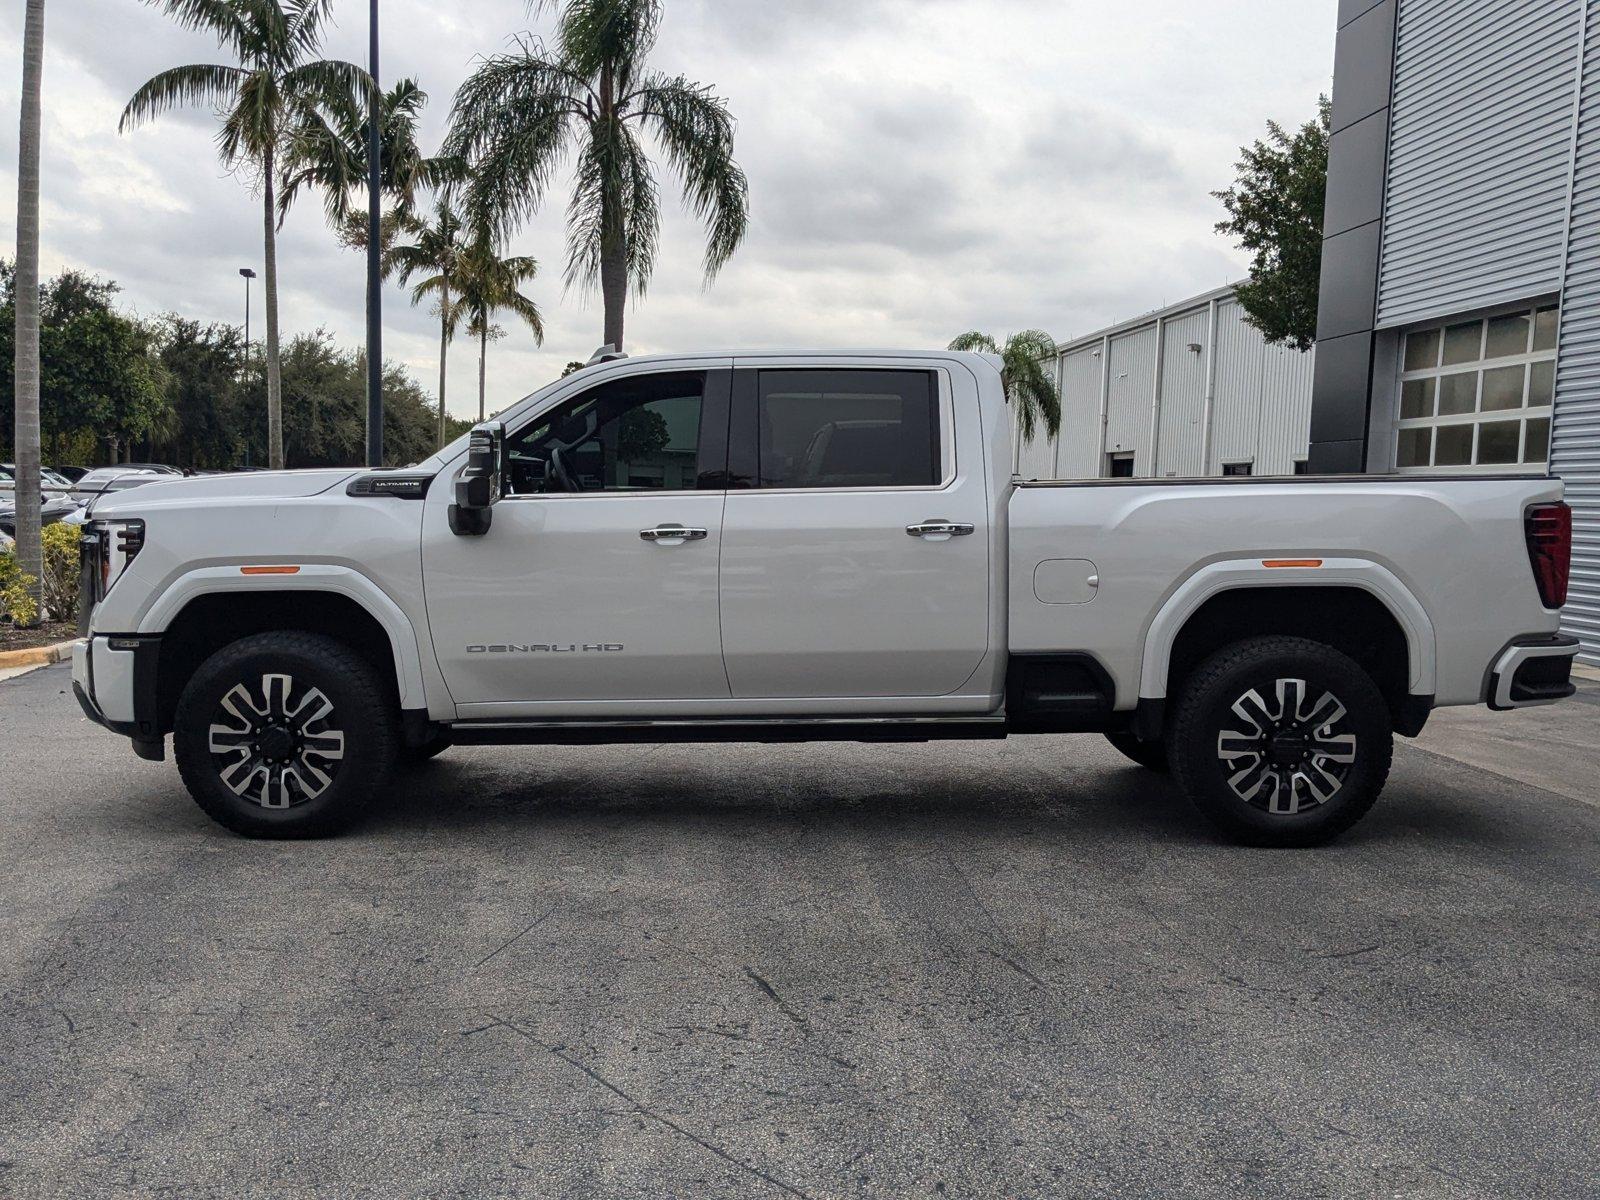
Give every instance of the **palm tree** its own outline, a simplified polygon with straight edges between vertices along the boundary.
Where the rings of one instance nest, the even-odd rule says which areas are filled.
[[[267,383],[270,467],[283,468],[283,450],[276,233],[281,215],[274,200],[278,159],[286,144],[291,117],[299,105],[341,89],[369,95],[370,79],[360,67],[344,61],[316,58],[332,0],[149,0],[185,28],[210,31],[239,64],[192,64],[169,69],[151,78],[134,93],[122,115],[118,131],[126,130],[182,104],[215,106],[222,122],[217,138],[220,157],[228,168],[254,167],[263,191]]]
[[[748,180],[733,159],[734,122],[724,101],[704,85],[646,70],[645,61],[655,42],[661,14],[661,0],[566,0],[559,19],[555,54],[533,37],[520,38],[514,51],[486,58],[456,93],[447,151],[473,165],[466,199],[469,215],[505,238],[537,208],[556,169],[570,150],[576,151],[576,183],[568,208],[567,286],[600,287],[604,310],[604,343],[622,350],[625,305],[630,286],[637,297],[645,294],[655,263],[660,229],[655,169],[640,141],[641,130],[652,134],[682,182],[685,205],[706,224],[705,280],[708,285],[742,241],[748,224]],[[541,8],[551,0],[535,0],[530,8]]]
[[[18,184],[16,265],[15,269],[14,448],[16,456],[15,503],[16,552],[20,569],[33,580],[28,590],[37,604],[42,602],[43,571],[40,504],[41,433],[40,428],[40,340],[39,238],[40,144],[45,0],[27,0],[24,34]]]
[[[537,261],[527,256],[500,256],[494,236],[481,226],[462,251],[459,260],[457,312],[466,321],[467,333],[479,339],[479,422],[485,420],[486,370],[487,343],[504,332],[493,324],[496,313],[503,309],[522,319],[534,333],[536,344],[543,345],[544,332],[541,313],[535,303],[521,293],[520,286],[536,277]]]
[[[456,287],[466,246],[463,240],[461,218],[449,204],[441,200],[436,205],[431,223],[412,217],[403,227],[414,239],[405,244],[391,244],[385,253],[384,266],[386,273],[396,273],[402,284],[408,284],[416,276],[423,276],[412,288],[412,304],[417,304],[427,297],[433,297],[440,316],[441,332],[438,399],[439,403],[438,443],[442,449],[446,438],[446,363],[448,347],[458,328],[461,314]]]
[[[279,199],[280,221],[302,189],[311,186],[322,191],[327,221],[345,245],[364,250],[367,236],[365,191],[368,183],[367,144],[368,105],[361,91],[338,86],[325,94],[312,93],[298,102],[283,159],[283,182]],[[386,232],[393,233],[413,213],[419,191],[439,188],[462,176],[457,161],[446,156],[424,157],[417,143],[417,121],[429,98],[413,78],[400,81],[381,97],[380,130],[380,187],[385,195],[394,199]]]
[[[948,349],[954,351],[973,351],[995,355],[1002,359],[1002,378],[1008,400],[1016,406],[1019,427],[1024,440],[1032,441],[1041,422],[1052,439],[1059,434],[1061,422],[1061,402],[1058,387],[1044,364],[1058,354],[1057,345],[1049,335],[1039,330],[1026,330],[1009,336],[1003,349],[992,336],[979,332],[964,333],[950,343]]]

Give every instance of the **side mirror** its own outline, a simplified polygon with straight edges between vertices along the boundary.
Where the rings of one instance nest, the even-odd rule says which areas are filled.
[[[447,512],[452,533],[463,536],[480,536],[488,532],[492,518],[492,507],[500,500],[504,468],[505,429],[501,422],[486,422],[473,428],[470,435],[468,459],[455,481],[455,501]]]

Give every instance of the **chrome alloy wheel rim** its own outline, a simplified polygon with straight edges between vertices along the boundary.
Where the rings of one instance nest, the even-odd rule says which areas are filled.
[[[1315,693],[1303,679],[1277,679],[1269,701],[1254,687],[1238,698],[1230,708],[1238,724],[1217,734],[1217,757],[1223,763],[1230,789],[1244,802],[1274,815],[1291,815],[1319,807],[1334,798],[1346,782],[1357,754],[1357,736],[1341,729],[1348,710],[1330,691]]]
[[[316,798],[330,786],[344,756],[345,735],[333,722],[334,706],[316,686],[298,686],[289,674],[264,674],[254,686],[241,681],[228,691],[219,703],[209,729],[209,749],[222,783],[244,800],[267,809],[287,809]]]

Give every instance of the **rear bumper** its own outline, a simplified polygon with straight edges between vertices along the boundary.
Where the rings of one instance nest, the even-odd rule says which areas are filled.
[[[1572,664],[1579,650],[1578,638],[1557,634],[1518,639],[1509,645],[1495,662],[1489,674],[1488,703],[1493,710],[1502,711],[1557,702],[1573,695],[1577,689],[1571,681]]]

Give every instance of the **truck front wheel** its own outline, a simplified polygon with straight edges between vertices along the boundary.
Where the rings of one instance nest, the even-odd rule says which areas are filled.
[[[385,778],[397,751],[396,719],[385,687],[371,664],[334,639],[315,634],[283,631],[252,635],[222,648],[202,663],[181,693],[175,717],[174,752],[181,776],[198,805],[216,821],[240,835],[267,838],[316,837],[343,831],[358,819]]]
[[[1173,771],[1179,784],[1204,815],[1236,842],[1264,846],[1305,846],[1327,842],[1350,827],[1370,810],[1384,786],[1392,759],[1393,736],[1390,714],[1382,693],[1359,664],[1334,648],[1306,639],[1277,636],[1239,642],[1216,653],[1193,672],[1179,694],[1169,733]]]

